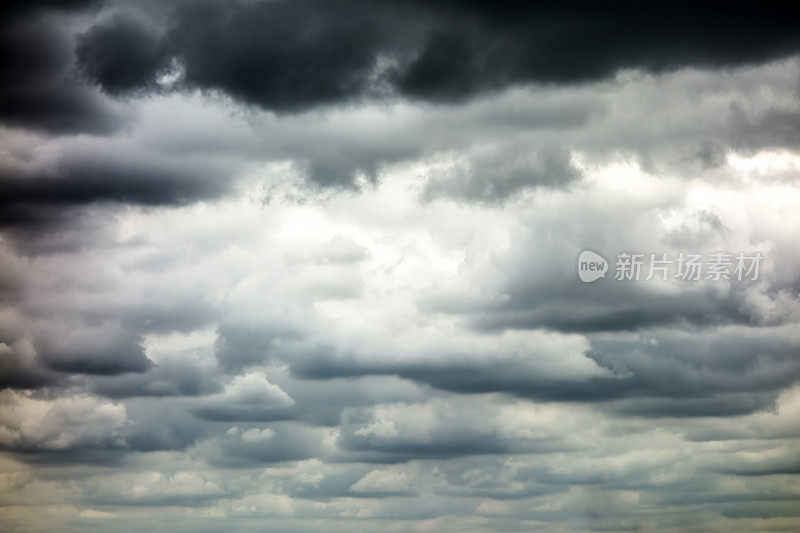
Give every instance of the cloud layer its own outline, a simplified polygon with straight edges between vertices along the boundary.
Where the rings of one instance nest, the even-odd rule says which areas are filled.
[[[0,243],[0,521],[8,530],[377,531],[792,530],[798,519],[800,451],[800,255],[797,251],[800,156],[800,63],[793,5],[789,2],[600,7],[593,3],[566,8],[541,3],[288,1],[11,3],[0,25]],[[620,253],[759,253],[763,258],[757,280],[616,280],[613,272],[589,285],[578,280],[575,258],[589,248],[612,260]]]

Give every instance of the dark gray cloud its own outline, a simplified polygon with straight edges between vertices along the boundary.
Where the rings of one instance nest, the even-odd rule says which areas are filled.
[[[526,453],[543,453],[558,450],[568,451],[572,445],[557,437],[551,436],[540,438],[516,439],[504,433],[501,427],[491,421],[480,421],[475,414],[495,414],[484,405],[468,402],[473,411],[448,402],[421,405],[405,404],[378,405],[368,408],[346,410],[342,418],[341,431],[338,444],[341,449],[360,461],[375,463],[398,463],[415,459],[445,457],[450,458],[474,455],[485,455]]]
[[[230,370],[238,370],[251,365],[265,364],[272,355],[271,350],[278,339],[290,338],[300,334],[292,324],[275,324],[265,321],[260,321],[255,324],[249,324],[244,321],[227,321],[220,324],[218,328],[219,334],[216,341],[216,356],[221,367]]]
[[[797,9],[787,1],[613,6],[432,1],[375,2],[294,0],[52,2],[6,5],[0,30],[0,276],[0,521],[7,530],[244,530],[345,532],[387,530],[456,532],[558,530],[792,530],[796,529],[800,387],[800,256],[797,251],[798,34],[793,25]],[[759,280],[745,283],[577,281],[575,255],[586,246],[603,252],[760,251],[766,256]]]
[[[477,89],[528,81],[564,83],[585,81],[606,76],[621,68],[641,68],[645,70],[660,71],[686,66],[730,66],[787,54],[798,47],[797,36],[780,16],[793,14],[794,6],[787,2],[770,4],[771,11],[761,11],[758,3],[743,3],[730,10],[724,3],[712,1],[691,5],[647,6],[634,2],[617,4],[611,8],[588,2],[566,7],[556,4],[526,4],[513,2],[497,4],[446,2],[440,2],[451,17],[463,16],[464,24],[434,26],[423,49],[400,76],[400,86],[407,92],[425,97],[442,98],[471,94]],[[713,30],[708,27],[708,20],[716,21]]]
[[[89,78],[101,84],[105,90],[112,94],[119,94],[136,89],[155,88],[155,77],[161,73],[165,73],[169,65],[169,58],[165,46],[150,23],[129,15],[118,15],[91,28],[78,42],[76,53],[79,59],[79,66]],[[120,61],[120,57],[126,57],[125,61]]]
[[[215,374],[217,369],[200,366],[193,362],[176,357],[169,359],[162,359],[156,364],[151,365],[141,372],[109,376],[98,376],[93,379],[91,387],[94,392],[103,396],[117,399],[135,397],[201,396],[217,392],[219,388]]]
[[[123,142],[84,138],[54,149],[31,153],[27,148],[13,149],[9,158],[0,163],[0,225],[18,249],[32,255],[77,249],[108,238],[108,218],[119,204],[139,205],[151,208],[168,205],[185,205],[198,201],[224,196],[233,189],[235,182],[230,165],[221,159],[214,160],[199,154],[181,156],[151,153]],[[169,324],[176,319],[193,321],[203,308],[196,307],[181,318],[174,314],[157,321],[161,304],[152,304],[148,319],[152,324]]]
[[[244,102],[277,111],[289,111],[356,99],[388,90],[401,95],[435,101],[453,101],[520,83],[576,83],[607,77],[622,68],[638,68],[658,72],[687,66],[728,67],[786,56],[797,51],[800,43],[791,21],[797,13],[791,2],[740,3],[733,7],[718,1],[656,7],[627,2],[610,8],[587,2],[567,8],[553,4],[414,2],[360,4],[352,1],[318,2],[303,0],[270,2],[178,3],[170,18],[163,38],[129,19],[118,18],[86,33],[79,48],[80,60],[92,78],[111,93],[151,86],[167,63],[167,51],[183,66],[183,86],[222,91]],[[114,62],[114,49],[136,43],[134,60]]]
[[[245,102],[280,111],[348,100],[364,92],[368,87],[376,56],[383,44],[382,25],[376,18],[372,7],[345,2],[318,2],[302,0],[295,2],[217,4],[212,2],[182,4],[177,10],[168,39],[184,69],[183,81],[190,87],[217,89]],[[209,40],[208,35],[215,35],[217,39]]]
[[[128,372],[144,372],[152,363],[145,355],[141,338],[134,333],[123,329],[119,323],[106,322],[93,326],[60,325],[48,329],[43,335],[39,335],[34,343],[37,353],[37,358],[46,366],[54,370],[69,372],[110,375]]]
[[[794,358],[800,346],[785,330],[777,329],[771,334],[761,330],[730,326],[716,333],[696,331],[690,334],[677,329],[650,330],[648,334],[622,340],[606,340],[601,336],[592,339],[592,349],[586,354],[599,368],[607,370],[607,375],[579,377],[573,376],[542,376],[524,362],[510,358],[501,365],[491,359],[471,362],[467,353],[428,361],[393,360],[375,361],[368,357],[322,349],[313,352],[293,353],[287,357],[293,372],[306,379],[324,379],[373,375],[394,375],[453,392],[471,394],[501,392],[542,401],[609,402],[614,410],[650,417],[734,416],[766,409],[773,405],[780,391],[800,380],[800,367]],[[532,349],[527,356],[532,359],[548,357]]]
[[[584,332],[626,330],[637,330],[651,326],[666,326],[678,324],[710,325],[714,324],[749,323],[753,318],[741,309],[743,295],[735,292],[722,296],[701,291],[686,292],[678,296],[664,297],[650,306],[645,302],[650,299],[636,287],[621,287],[617,286],[586,290],[580,297],[587,305],[577,312],[569,312],[568,294],[572,291],[567,287],[519,287],[509,292],[513,296],[507,301],[490,310],[479,311],[470,319],[476,327],[494,330],[507,328],[520,329],[543,327],[566,332]],[[614,301],[613,305],[605,305],[610,301]],[[610,300],[613,292],[614,300]]]
[[[2,188],[0,195],[0,216],[3,223],[11,225],[33,221],[48,208],[63,208],[96,202],[116,202],[155,205],[182,203],[206,197],[215,197],[227,189],[226,181],[196,166],[192,167],[153,163],[126,155],[110,157],[104,154],[71,153],[58,161],[55,166],[43,169],[7,168],[0,170],[0,181]]]
[[[155,85],[156,77],[168,64],[171,57],[176,57],[184,68],[183,82],[186,86],[221,90],[242,101],[281,111],[346,100],[365,91],[374,65],[376,47],[382,44],[373,9],[345,2],[323,3],[303,0],[298,2],[280,2],[262,3],[234,2],[222,4],[212,2],[178,3],[167,25],[169,30],[163,37],[155,33],[140,20],[119,16],[94,28],[82,36],[77,50],[80,63],[88,76],[112,94],[144,89]],[[132,46],[137,50],[135,60],[120,62],[113,51]]]
[[[70,12],[84,10],[91,7],[97,6],[100,2],[96,0],[10,0],[5,5],[4,15],[17,17],[15,16],[27,15],[41,11],[53,10]]]
[[[306,459],[324,454],[323,435],[320,431],[291,422],[273,423],[270,427],[238,425],[230,427],[224,435],[201,445],[200,452],[205,454],[212,464],[236,466],[273,463]]]
[[[56,133],[87,132],[98,134],[108,134],[121,127],[126,115],[92,89],[81,82],[73,73],[72,40],[71,30],[50,16],[35,16],[36,10],[32,4],[29,12],[23,12],[24,16],[3,18],[0,22],[0,55],[4,59],[0,65],[0,118],[4,123],[30,129],[47,131]]]
[[[148,398],[126,402],[131,423],[125,430],[125,444],[128,449],[140,452],[167,451],[172,450],[185,450],[209,434],[209,429],[186,409],[178,403],[172,405],[168,412],[164,412],[157,400],[153,401]]]
[[[0,347],[1,356],[0,361],[0,387],[14,389],[36,389],[51,385],[56,385],[60,380],[56,373],[44,368],[36,361],[35,354],[31,347],[26,346],[22,343],[16,343],[9,345],[3,343]]]
[[[582,173],[572,164],[569,151],[556,147],[547,147],[532,151],[530,146],[512,146],[501,149],[491,149],[483,153],[478,153],[471,157],[467,163],[454,169],[452,176],[431,179],[425,193],[426,199],[441,198],[451,198],[482,202],[496,202],[505,200],[522,190],[539,187],[564,188],[580,179]]]

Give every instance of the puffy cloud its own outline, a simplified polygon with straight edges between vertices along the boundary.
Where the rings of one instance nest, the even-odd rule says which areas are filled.
[[[209,397],[197,410],[198,414],[206,419],[228,421],[236,420],[261,421],[272,420],[287,415],[287,410],[295,405],[295,401],[278,386],[270,382],[266,376],[255,373],[251,373],[235,377],[225,388],[223,392]],[[243,440],[250,442],[245,437],[243,433]]]
[[[124,446],[124,429],[129,423],[124,405],[117,404],[84,395],[58,398],[51,401],[37,398],[29,394],[7,391],[3,391],[2,398],[3,409],[0,413],[0,422],[2,446],[7,449],[22,451],[60,451],[78,448],[116,448]]]

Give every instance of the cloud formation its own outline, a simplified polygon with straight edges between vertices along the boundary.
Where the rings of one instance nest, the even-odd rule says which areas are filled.
[[[624,67],[659,72],[690,66],[728,67],[783,57],[797,52],[800,42],[790,21],[797,12],[791,2],[770,2],[769,9],[747,1],[734,8],[716,0],[697,4],[654,7],[628,2],[609,8],[588,2],[564,10],[552,3],[528,3],[381,2],[365,5],[350,1],[323,2],[303,1],[177,3],[161,35],[151,30],[146,22],[120,16],[99,24],[83,35],[77,53],[87,75],[112,95],[152,87],[174,57],[183,73],[181,86],[221,91],[244,102],[281,112],[349,101],[385,91],[436,102],[457,100],[522,83],[573,83],[601,79]],[[136,51],[125,62],[118,61],[120,49]]]
[[[467,2],[244,1],[159,3],[112,1],[9,3],[0,22],[0,136],[0,522],[8,531],[57,530],[405,531],[792,530],[797,522],[800,406],[800,271],[798,42],[793,5],[787,2],[600,6]],[[762,254],[758,279],[615,279],[614,259],[621,252]],[[590,248],[611,262],[606,278],[582,284],[575,259]]]

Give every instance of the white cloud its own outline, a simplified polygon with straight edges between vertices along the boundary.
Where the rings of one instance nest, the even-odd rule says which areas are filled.
[[[125,445],[124,430],[130,424],[124,405],[93,397],[83,394],[50,400],[38,398],[29,394],[6,390],[0,393],[0,444],[11,448],[51,450],[66,450],[79,447],[121,447]]]
[[[400,471],[376,470],[371,471],[351,486],[351,491],[358,493],[403,493],[409,491],[410,487],[406,474]]]

